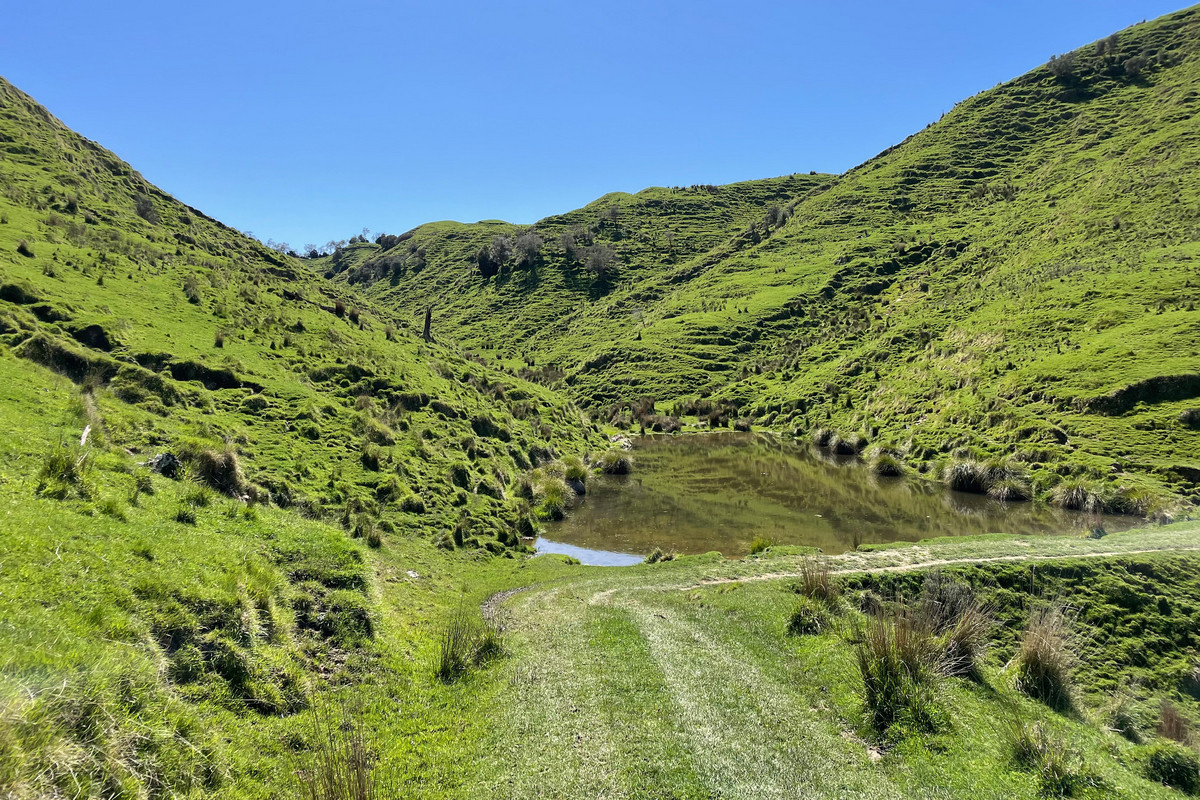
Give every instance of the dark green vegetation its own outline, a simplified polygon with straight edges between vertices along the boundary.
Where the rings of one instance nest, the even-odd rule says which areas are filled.
[[[1198,11],[1143,25],[963,103],[943,120],[852,172],[618,195],[534,226],[437,224],[307,261],[277,253],[161,193],[109,152],[71,132],[27,96],[0,80],[0,795],[25,798],[344,796],[321,782],[341,769],[397,796],[737,796],[894,797],[1175,796],[1200,784],[1190,732],[1197,717],[1195,553],[1200,539],[1194,523],[1094,538],[959,537],[906,547],[864,546],[823,563],[765,540],[742,562],[656,550],[646,564],[622,572],[587,569],[561,557],[529,558],[523,542],[602,472],[631,471],[592,420],[671,432],[683,423],[782,428],[836,454],[864,456],[879,475],[914,470],[1009,501],[1038,495],[1067,506],[1166,515],[1196,490],[1198,427],[1196,280]],[[904,570],[941,566],[942,591]]]
[[[401,237],[350,246],[320,266],[345,284],[364,285],[380,302],[415,313],[431,306],[440,331],[563,390],[596,418],[670,428],[673,417],[695,415],[718,424],[746,423],[804,435],[822,430],[825,444],[852,453],[874,446],[881,470],[912,467],[941,478],[964,461],[968,488],[1012,500],[1033,496],[1139,514],[1172,513],[1180,496],[1195,498],[1200,474],[1200,431],[1194,424],[1200,402],[1200,195],[1196,178],[1200,147],[1200,11],[1190,9],[1125,31],[960,103],[938,122],[842,176],[800,175],[717,187],[653,188],[634,195],[609,195],[582,209],[522,227],[499,223],[425,225]],[[587,248],[615,250],[617,264],[599,274],[588,268]],[[522,235],[543,241],[535,257],[521,259],[516,245]],[[480,270],[481,249],[493,260]]]

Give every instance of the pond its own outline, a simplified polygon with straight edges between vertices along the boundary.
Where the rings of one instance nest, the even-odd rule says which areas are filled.
[[[1139,520],[1129,517],[1096,517],[1033,503],[1001,503],[982,496],[947,490],[935,483],[917,478],[883,478],[874,475],[860,459],[831,457],[807,445],[762,434],[717,433],[674,436],[647,436],[634,439],[634,473],[627,476],[592,476],[587,493],[563,521],[547,524],[537,543],[538,552],[566,553],[585,563],[619,566],[637,562],[656,547],[688,555],[716,550],[729,557],[746,556],[755,537],[766,537],[781,545],[809,545],[831,554],[854,550],[859,544],[917,540],[931,537],[991,533],[1078,535],[1098,524],[1110,532],[1133,527]]]

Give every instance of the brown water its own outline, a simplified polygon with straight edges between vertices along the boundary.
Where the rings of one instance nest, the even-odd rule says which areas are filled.
[[[930,537],[990,533],[1077,535],[1099,524],[1110,532],[1134,526],[1136,519],[1125,517],[1095,517],[1030,503],[1001,503],[982,496],[950,491],[923,479],[876,477],[860,460],[827,457],[807,446],[760,434],[723,433],[679,436],[647,436],[634,441],[634,473],[628,476],[599,476],[589,479],[587,494],[562,522],[548,524],[538,542],[539,551],[568,553],[586,563],[616,565],[635,563],[656,547],[689,555],[716,550],[728,556],[745,556],[756,536],[765,536],[782,545],[809,545],[831,554],[855,549],[859,544],[917,540]]]

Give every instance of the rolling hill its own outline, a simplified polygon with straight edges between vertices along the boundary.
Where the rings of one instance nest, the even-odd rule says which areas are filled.
[[[636,425],[657,415],[704,415],[842,443],[847,452],[873,446],[923,472],[940,476],[958,462],[993,462],[997,491],[1145,514],[1170,512],[1174,496],[1196,497],[1200,448],[1200,310],[1200,198],[1195,191],[1200,142],[1199,12],[1193,8],[1113,35],[960,103],[940,120],[843,175],[802,175],[716,187],[654,188],[632,195],[609,195],[582,209],[527,225],[440,223],[418,227],[393,242],[354,245],[326,260],[321,268],[341,283],[361,285],[383,305],[413,313],[426,307],[466,346],[553,384],[600,419]],[[544,242],[536,259],[479,260],[496,238],[526,234]],[[589,250],[608,247],[617,262],[600,274],[588,268]]]

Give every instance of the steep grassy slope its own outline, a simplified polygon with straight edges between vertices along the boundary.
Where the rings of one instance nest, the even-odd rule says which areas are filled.
[[[301,267],[161,193],[115,156],[68,130],[28,97],[0,80],[0,558],[0,794],[18,796],[262,795],[289,776],[287,738],[300,735],[302,723],[289,716],[335,686],[367,682],[359,697],[381,700],[401,682],[415,695],[439,692],[422,650],[432,642],[422,620],[492,573],[491,554],[512,555],[528,506],[508,488],[531,464],[604,445],[572,405],[546,389],[461,357]],[[444,697],[420,703],[403,724],[462,730],[464,724]],[[397,740],[397,758],[420,764],[455,737],[432,734],[418,742]],[[181,458],[180,475],[159,475],[142,464],[161,452]]]
[[[955,459],[1016,458],[1017,493],[1049,495],[1067,477],[1071,482],[1058,494],[1140,514],[1163,509],[1166,494],[1195,496],[1200,472],[1199,384],[1200,202],[1195,178],[1200,150],[1200,11],[1190,9],[1128,30],[963,102],[935,124],[843,176],[782,179],[703,191],[647,190],[648,198],[690,200],[693,208],[646,223],[632,238],[677,225],[717,226],[672,259],[643,251],[627,259],[637,267],[582,286],[559,248],[548,244],[542,267],[483,278],[471,262],[472,249],[503,226],[439,226],[414,231],[409,245],[423,250],[423,268],[416,278],[402,270],[371,286],[373,295],[412,311],[432,304],[448,335],[507,359],[522,353],[591,411],[609,416],[623,404],[651,397],[662,411],[717,413],[718,421],[740,415],[788,432],[824,430],[884,447],[909,465],[940,474]],[[570,216],[605,230],[604,200]],[[746,199],[735,220],[715,213],[728,194]],[[552,235],[562,217],[535,224]],[[788,209],[765,224],[771,203]]]

